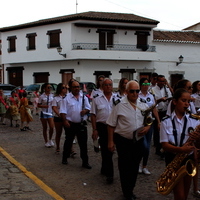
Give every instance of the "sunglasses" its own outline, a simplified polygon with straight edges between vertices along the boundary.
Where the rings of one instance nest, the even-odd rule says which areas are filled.
[[[46,88],[51,89],[53,88],[50,86]]]
[[[194,87],[190,86],[186,88],[189,90],[194,89],[192,88]]]
[[[150,86],[150,83],[142,83],[142,86]]]
[[[67,87],[62,87],[62,89],[67,89]]]
[[[136,93],[134,92],[139,93],[140,90],[139,89],[133,90],[135,89],[131,89],[130,91],[129,89],[129,93]]]

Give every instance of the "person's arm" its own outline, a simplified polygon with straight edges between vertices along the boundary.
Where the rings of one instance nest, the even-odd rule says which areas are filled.
[[[93,140],[97,140],[98,138],[98,133],[96,125],[96,115],[95,114],[91,114],[91,121],[93,130],[92,133],[92,138]]]
[[[115,148],[114,140],[113,139],[115,127],[113,127],[109,125],[108,126],[108,147],[109,151],[114,152]]]

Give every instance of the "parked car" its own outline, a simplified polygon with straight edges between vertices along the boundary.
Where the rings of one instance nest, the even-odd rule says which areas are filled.
[[[11,96],[11,92],[17,87],[11,84],[0,84],[0,88],[3,89],[4,96],[5,94],[8,98],[9,97]]]
[[[89,92],[89,95],[92,91],[92,90],[96,88],[96,85],[92,82],[79,82],[81,90],[82,90],[84,94],[88,94]]]
[[[26,89],[25,89],[27,93],[27,97],[30,102],[31,100],[32,93],[36,90],[36,87],[40,92],[41,86],[45,83],[36,83],[32,84],[26,87]],[[51,92],[54,93],[55,93],[57,88],[57,84],[55,83],[49,83],[52,87]]]

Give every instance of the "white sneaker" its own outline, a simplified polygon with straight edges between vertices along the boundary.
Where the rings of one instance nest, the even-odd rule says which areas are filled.
[[[54,142],[52,140],[48,140],[50,141],[48,142],[51,147],[55,146],[54,145]]]
[[[48,141],[46,144],[45,142],[45,147],[50,148],[51,147]]]
[[[143,168],[142,165],[139,165],[139,168],[138,173],[142,173]]]
[[[144,174],[149,175],[151,174],[147,168],[143,168],[142,171]]]

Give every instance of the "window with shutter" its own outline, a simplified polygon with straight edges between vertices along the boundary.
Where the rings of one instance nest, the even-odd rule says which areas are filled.
[[[28,40],[27,43],[27,50],[35,50],[36,48],[35,39],[37,35],[36,33],[29,33],[31,34],[27,34],[26,36]]]
[[[7,38],[8,42],[8,52],[16,52],[16,41],[17,37],[15,36],[10,36]]]
[[[58,30],[52,30],[47,32],[47,35],[49,35],[49,43],[48,46],[47,44],[48,48],[53,48],[60,47],[60,34],[61,32],[62,34],[61,29],[56,29]]]

